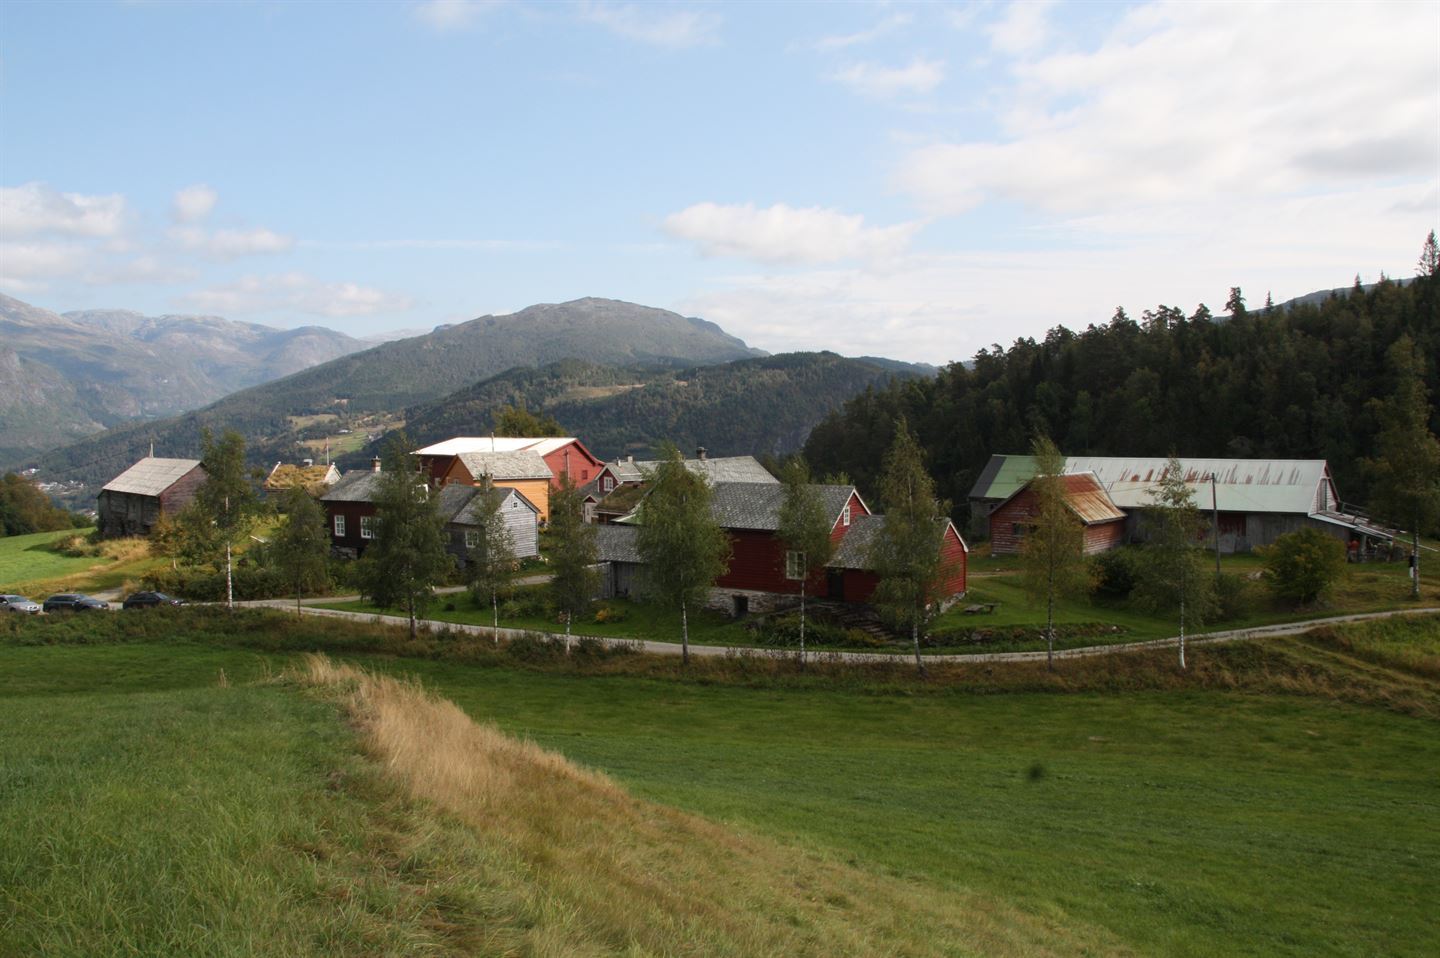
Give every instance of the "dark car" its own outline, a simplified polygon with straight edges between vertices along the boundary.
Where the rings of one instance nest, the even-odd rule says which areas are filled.
[[[41,613],[41,606],[28,598],[13,594],[0,595],[0,610],[19,613],[36,614]]]
[[[70,593],[53,595],[46,600],[43,605],[43,611],[47,613],[62,611],[82,612],[86,611],[109,610],[109,603],[83,594]]]
[[[178,606],[184,604],[182,600],[173,597],[161,592],[151,591],[134,593],[125,599],[122,605],[123,609],[145,608],[161,606]]]

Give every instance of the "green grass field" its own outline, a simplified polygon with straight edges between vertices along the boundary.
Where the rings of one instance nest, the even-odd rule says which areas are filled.
[[[1017,576],[1006,571],[974,576],[965,600],[934,620],[930,630],[940,636],[966,635],[978,631],[985,634],[982,640],[940,639],[926,649],[927,654],[957,654],[1044,650],[1044,606],[1026,596]],[[1398,564],[1348,565],[1330,598],[1315,607],[1298,611],[1273,605],[1258,582],[1252,584],[1252,609],[1247,614],[1205,622],[1200,631],[1234,629],[1409,607],[1405,569]],[[1102,644],[1136,642],[1170,637],[1178,633],[1178,620],[1146,613],[1125,602],[1059,600],[1056,605],[1057,648],[1063,649]],[[679,642],[679,613],[646,602],[615,599],[602,604],[624,614],[618,621],[597,622],[590,616],[575,620],[573,633],[608,638]],[[703,610],[690,618],[690,640],[696,644],[755,647],[754,633],[723,614]],[[488,626],[493,622],[489,606],[477,608],[467,594],[448,594],[434,603],[425,617],[440,622]],[[563,625],[552,615],[501,615],[501,627],[563,633]],[[1260,568],[1259,560],[1251,555],[1226,557],[1224,571],[1234,574],[1253,573]],[[324,608],[363,613],[398,614],[364,601],[322,603]],[[1426,580],[1422,601],[1440,607],[1440,588]],[[965,614],[966,606],[995,603],[994,612],[976,615]],[[896,641],[895,652],[908,653],[909,643]],[[849,648],[873,652],[871,644]]]
[[[1432,951],[1440,886],[1440,736],[1440,618],[1390,621],[1240,647],[1200,650],[1188,676],[1156,656],[1073,664],[1043,693],[1044,670],[960,667],[926,682],[782,673],[722,660],[684,679],[674,662],[627,655],[601,664],[517,659],[441,637],[413,647],[393,632],[257,614],[232,620],[200,612],[182,616],[16,623],[0,639],[0,953],[402,953],[443,906],[446,925],[481,934],[476,891],[458,878],[466,866],[416,837],[415,871],[448,877],[460,890],[414,900],[419,878],[365,864],[377,851],[368,835],[423,832],[414,812],[365,776],[338,714],[289,686],[246,684],[283,664],[292,649],[318,646],[422,681],[472,714],[608,774],[640,796],[869,874],[899,879],[937,900],[1005,901],[1055,928],[1094,929],[1092,952],[1180,955],[1426,955]],[[348,912],[333,888],[364,879],[373,903]],[[361,784],[336,790],[323,785],[337,769]],[[1342,701],[1338,688],[1374,692]]]
[[[11,590],[18,584],[39,582],[59,578],[88,569],[96,564],[95,557],[69,557],[53,551],[48,547],[55,542],[89,530],[68,529],[20,536],[0,537],[0,590]]]

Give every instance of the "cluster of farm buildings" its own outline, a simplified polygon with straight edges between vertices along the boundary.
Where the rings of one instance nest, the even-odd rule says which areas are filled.
[[[417,471],[434,491],[452,552],[460,563],[480,539],[482,492],[488,485],[505,491],[499,510],[519,559],[539,555],[539,529],[549,520],[551,492],[566,478],[582,491],[586,520],[596,524],[603,597],[630,595],[644,575],[644,563],[637,547],[637,509],[657,463],[622,459],[602,461],[575,438],[459,437],[419,449],[415,454]],[[1342,504],[1324,460],[1182,459],[1180,463],[1197,505],[1214,516],[1212,536],[1220,552],[1246,551],[1305,525],[1364,546],[1389,542],[1394,534]],[[736,614],[782,607],[801,591],[795,560],[777,534],[784,487],[753,456],[708,457],[702,447],[684,465],[712,486],[712,516],[731,538],[729,570],[715,583],[711,604]],[[1114,457],[1076,457],[1066,460],[1063,480],[1067,504],[1084,526],[1086,553],[1100,552],[1144,537],[1144,511],[1165,469],[1167,460]],[[99,522],[103,536],[147,535],[162,515],[176,513],[189,502],[205,476],[198,460],[146,457],[107,484],[99,494]],[[818,485],[814,487],[831,520],[834,557],[804,583],[807,595],[840,603],[866,604],[878,583],[869,561],[870,545],[885,523],[852,485]],[[335,556],[358,558],[378,532],[376,497],[381,464],[378,459],[368,468],[341,475],[331,466],[276,464],[265,484],[272,490],[300,483],[314,491],[325,509]],[[994,555],[1016,554],[1035,509],[1033,458],[996,454],[981,473],[970,495],[973,533],[988,534]],[[959,531],[946,519],[941,540],[945,594],[952,599],[965,594],[969,549]]]

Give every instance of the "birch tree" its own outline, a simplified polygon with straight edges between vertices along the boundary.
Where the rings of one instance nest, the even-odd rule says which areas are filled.
[[[387,443],[382,453],[382,469],[375,498],[377,525],[376,535],[361,560],[360,575],[367,595],[379,606],[405,609],[411,638],[417,635],[417,619],[427,610],[434,596],[434,589],[453,568],[453,560],[445,548],[444,521],[438,511],[438,496],[433,494],[411,459],[413,447],[402,431]]]
[[[1395,388],[1390,398],[1371,400],[1371,408],[1382,426],[1377,445],[1378,457],[1366,462],[1374,482],[1372,509],[1398,525],[1409,525],[1411,534],[1411,598],[1420,598],[1420,557],[1419,538],[1422,527],[1428,530],[1440,522],[1440,442],[1429,428],[1431,409],[1422,372],[1421,359],[1410,337],[1403,337],[1390,348],[1387,358],[1395,375]],[[1428,243],[1434,244],[1433,231]]]
[[[245,442],[240,434],[228,429],[217,442],[209,429],[202,431],[202,463],[207,477],[197,491],[191,516],[196,521],[208,524],[208,530],[196,530],[194,540],[223,554],[223,566],[226,582],[226,606],[233,610],[233,556],[235,548],[253,528],[261,512],[260,501],[244,470]]]
[[[1206,525],[1194,501],[1193,493],[1185,481],[1184,471],[1177,458],[1172,454],[1158,483],[1150,493],[1152,504],[1145,509],[1145,517],[1149,540],[1145,548],[1146,558],[1134,592],[1141,604],[1156,612],[1179,611],[1179,666],[1186,669],[1186,627],[1201,625],[1214,609],[1214,580],[1203,568],[1203,552],[1198,542]]]
[[[1094,587],[1094,577],[1084,552],[1084,525],[1068,504],[1063,474],[1066,461],[1051,439],[1041,435],[1032,442],[1032,454],[1036,463],[1036,475],[1029,485],[1035,506],[1026,528],[1020,551],[1023,587],[1033,601],[1044,599],[1046,610],[1047,667],[1053,669],[1054,643],[1054,608],[1057,598],[1086,595]]]
[[[798,580],[800,600],[799,656],[802,666],[805,661],[806,604],[808,581],[814,570],[826,568],[834,553],[834,544],[831,539],[833,516],[827,515],[824,504],[816,487],[810,483],[809,471],[803,459],[797,458],[788,462],[782,472],[784,495],[779,514],[778,536],[786,547],[785,568],[787,578]]]
[[[647,589],[656,600],[680,609],[683,663],[689,665],[688,615],[691,608],[701,605],[715,580],[727,570],[730,553],[729,538],[711,514],[711,489],[706,479],[688,470],[677,448],[668,444],[662,448],[661,460],[650,479],[650,489],[638,508],[639,529],[636,546],[647,567]]]
[[[917,670],[922,677],[926,672],[920,650],[920,634],[928,624],[945,577],[941,549],[944,530],[941,507],[934,495],[934,483],[924,466],[921,447],[904,419],[896,424],[895,439],[886,457],[880,485],[880,499],[885,511],[885,522],[870,547],[870,563],[880,579],[872,600],[895,623],[910,632]]]
[[[301,610],[301,598],[305,591],[324,587],[328,582],[327,568],[331,541],[326,524],[326,515],[320,505],[300,484],[286,491],[283,499],[284,519],[271,541],[270,548],[272,559],[282,576],[295,590],[297,613]]]
[[[574,616],[588,611],[598,589],[596,527],[584,521],[582,494],[567,474],[563,474],[558,489],[551,493],[549,527],[551,580],[549,586],[553,602],[564,617],[567,638],[571,633]]]
[[[511,537],[500,510],[507,494],[492,485],[487,478],[473,513],[477,527],[473,533],[466,531],[466,554],[468,569],[468,582],[473,600],[477,605],[483,602],[488,603],[492,610],[492,636],[498,646],[498,617],[499,599],[508,592],[515,575],[517,562]]]

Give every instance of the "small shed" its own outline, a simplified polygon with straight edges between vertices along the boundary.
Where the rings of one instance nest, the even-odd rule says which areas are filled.
[[[207,476],[199,460],[151,457],[141,459],[104,486],[98,497],[98,526],[101,537],[148,536],[162,517],[174,517],[190,503]]]
[[[605,524],[596,529],[597,558],[601,569],[601,585],[600,594],[602,598],[628,597],[641,591],[644,572],[644,563],[637,546],[639,528],[631,525]]]
[[[1057,476],[1062,485],[1066,506],[1084,526],[1084,554],[1089,555],[1110,550],[1123,544],[1126,538],[1126,514],[1115,503],[1093,472]],[[989,517],[989,529],[992,555],[1019,555],[1027,531],[1037,511],[1037,498],[1033,478],[994,508]]]

